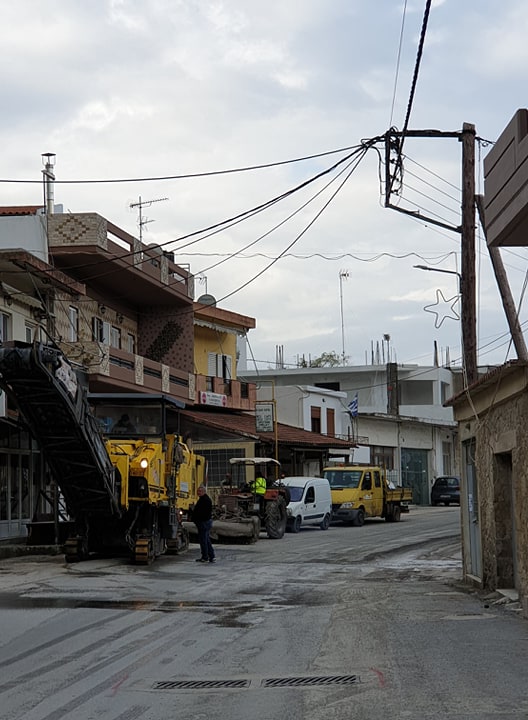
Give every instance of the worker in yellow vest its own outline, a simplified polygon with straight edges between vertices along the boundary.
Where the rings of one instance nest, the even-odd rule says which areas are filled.
[[[267,487],[267,482],[265,477],[261,473],[257,472],[254,480],[249,483],[250,488],[252,492],[258,495],[265,495]]]

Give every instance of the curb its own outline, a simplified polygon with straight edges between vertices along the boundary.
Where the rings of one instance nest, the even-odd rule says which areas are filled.
[[[58,555],[63,553],[63,547],[59,545],[37,545],[33,546],[27,545],[20,545],[0,545],[0,560],[18,557],[42,555]]]

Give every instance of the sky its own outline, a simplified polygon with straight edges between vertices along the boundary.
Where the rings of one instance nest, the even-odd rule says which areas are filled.
[[[460,305],[456,303],[460,265],[460,234],[384,207],[384,135],[390,127],[423,130],[461,131],[464,122],[476,125],[477,193],[484,193],[482,161],[517,109],[525,106],[528,6],[523,0],[432,0],[412,103],[410,98],[426,4],[425,0],[266,0],[67,0],[18,0],[0,7],[3,36],[0,52],[2,103],[0,123],[2,205],[37,204],[43,200],[41,153],[55,152],[55,200],[67,212],[97,212],[128,232],[174,252],[176,261],[195,274],[195,299],[205,293],[215,296],[219,307],[256,318],[256,329],[249,332],[250,369],[274,367],[279,349],[286,368],[332,351],[353,365],[369,363],[388,349],[392,362],[432,365],[435,342],[441,361],[461,362]],[[404,145],[404,179],[398,201],[401,206],[455,226],[460,224],[461,144],[456,138],[406,138]],[[477,336],[479,365],[499,364],[515,356],[481,228],[477,231]],[[522,300],[528,257],[524,247],[501,250],[521,322],[528,320]],[[451,271],[443,274],[414,268],[420,264]],[[138,201],[142,201],[143,226],[139,227]]]

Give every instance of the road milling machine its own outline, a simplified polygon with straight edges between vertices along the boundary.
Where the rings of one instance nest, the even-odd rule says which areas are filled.
[[[193,452],[178,434],[180,402],[165,395],[151,395],[139,393],[87,394],[72,366],[59,348],[41,343],[8,342],[0,346],[0,386],[13,401],[40,448],[65,504],[72,529],[65,543],[66,560],[72,562],[85,559],[92,553],[111,555],[128,554],[137,564],[148,564],[163,553],[177,554],[188,548],[189,536],[183,525],[180,505],[189,506],[195,498],[198,485],[205,482],[205,460]]]

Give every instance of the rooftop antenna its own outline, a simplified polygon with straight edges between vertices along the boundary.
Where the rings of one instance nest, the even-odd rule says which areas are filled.
[[[139,201],[136,203],[131,203],[129,208],[139,208],[139,217],[138,221],[139,231],[139,237],[141,244],[143,241],[143,226],[154,221],[143,217],[142,211],[143,207],[150,207],[154,203],[168,200],[168,197],[162,198],[145,201],[139,195]]]
[[[342,351],[342,365],[344,366],[346,361],[345,344],[345,329],[343,307],[343,292],[342,285],[343,279],[348,279],[350,274],[348,270],[344,269],[339,271],[340,298],[341,324]]]

